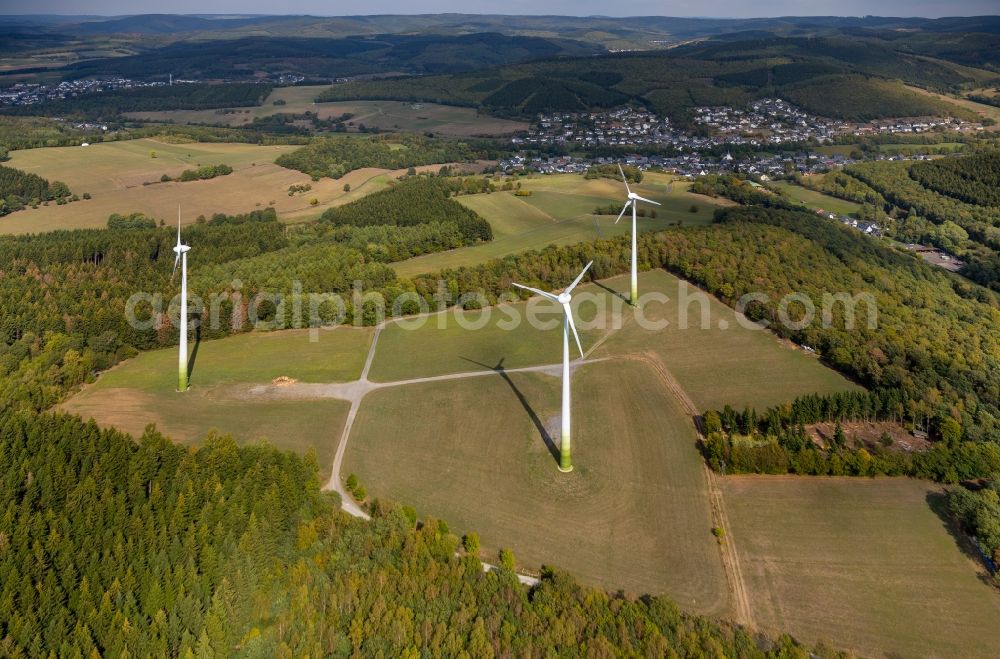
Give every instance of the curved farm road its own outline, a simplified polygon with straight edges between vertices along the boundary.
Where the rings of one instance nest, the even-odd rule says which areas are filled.
[[[335,398],[348,401],[350,406],[336,451],[331,476],[323,489],[335,490],[341,497],[343,511],[365,520],[371,518],[347,490],[341,480],[340,475],[347,444],[361,402],[369,392],[378,389],[446,380],[452,380],[501,374],[499,370],[473,371],[388,382],[371,382],[368,377],[380,334],[386,323],[382,323],[375,329],[360,379],[352,382],[329,384],[295,383],[279,387],[272,385],[258,385],[250,390],[251,394],[263,395],[274,398]],[[557,377],[561,374],[562,364],[552,364],[518,368],[504,369],[503,373],[534,372],[543,373]],[[518,581],[524,585],[533,586],[539,583],[539,578],[517,572]],[[583,364],[603,361],[607,358],[589,360],[585,358],[572,363],[573,369]],[[489,572],[499,568],[494,565],[482,561],[483,570]]]

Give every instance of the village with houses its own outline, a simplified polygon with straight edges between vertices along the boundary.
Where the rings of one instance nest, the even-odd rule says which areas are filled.
[[[168,82],[148,82],[122,77],[112,78],[67,80],[54,84],[18,82],[0,92],[0,106],[22,106],[33,105],[45,102],[70,99],[89,94],[130,89],[165,86]],[[178,80],[173,82],[179,83],[182,81]]]
[[[668,118],[659,116],[642,108],[625,108],[607,112],[551,112],[538,114],[527,133],[511,139],[512,144],[529,148],[553,145],[604,146],[655,146],[691,150],[708,149],[722,145],[739,145],[762,146],[815,141],[822,143],[846,136],[863,136],[925,133],[942,130],[964,132],[982,129],[980,125],[959,119],[946,117],[902,118],[858,123],[821,117],[810,114],[781,99],[767,98],[752,103],[744,109],[725,106],[692,108],[692,122],[705,130],[688,131],[673,126]]]
[[[69,100],[85,95],[153,87],[162,87],[183,84],[192,84],[226,82],[217,80],[206,81],[176,78],[170,75],[167,80],[142,80],[125,77],[105,77],[64,80],[54,84],[31,82],[18,82],[0,90],[0,107],[30,106],[48,102]],[[292,74],[279,74],[258,79],[254,82],[284,85],[294,85],[304,80],[304,76]]]
[[[642,109],[627,108],[604,113],[540,113],[527,134],[513,138],[512,143],[525,151],[499,161],[497,169],[505,173],[534,172],[545,174],[584,173],[592,166],[620,163],[646,170],[666,171],[691,179],[711,174],[742,174],[753,187],[768,191],[768,181],[796,175],[819,174],[864,160],[925,160],[931,156],[914,151],[898,153],[876,151],[849,153],[814,150],[810,145],[830,145],[846,137],[976,131],[982,126],[958,119],[935,117],[884,120],[855,123],[814,116],[781,99],[769,98],[754,102],[745,109],[726,107],[700,107],[692,109],[695,131],[676,130],[668,119]],[[884,228],[875,222],[816,207],[815,213],[877,239],[884,237]],[[956,272],[963,262],[937,248],[906,244],[905,248],[931,264]],[[557,147],[564,151],[601,147],[633,147],[640,152],[617,157],[587,157],[567,154],[547,155],[545,151]],[[648,155],[650,146],[673,147],[673,154]],[[801,145],[800,150],[767,151],[765,147],[784,144],[784,149]],[[748,152],[745,146],[763,148]]]

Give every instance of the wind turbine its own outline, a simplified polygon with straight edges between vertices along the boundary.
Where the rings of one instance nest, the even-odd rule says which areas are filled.
[[[176,274],[178,263],[181,263],[181,297],[178,370],[178,391],[183,392],[188,389],[188,361],[187,340],[188,336],[187,323],[187,305],[186,256],[191,247],[181,243],[181,226],[180,207],[178,209],[177,242],[173,249],[176,255],[171,278]]]
[[[570,285],[557,295],[519,284],[513,283],[516,287],[532,292],[561,305],[564,313],[563,359],[562,378],[562,403],[560,455],[560,471],[569,473],[573,469],[571,461],[571,423],[570,414],[571,410],[570,389],[570,355],[569,338],[571,329],[575,339],[580,355],[584,356],[581,343],[574,323],[570,303],[572,298],[571,294],[594,262],[590,261]]]
[[[618,166],[627,191],[627,200],[615,223],[618,223],[631,204],[632,210],[631,255],[631,283],[630,304],[635,307],[638,302],[637,269],[637,202],[641,201],[659,206],[660,203],[644,198],[633,192],[629,188],[625,174],[620,164]]]

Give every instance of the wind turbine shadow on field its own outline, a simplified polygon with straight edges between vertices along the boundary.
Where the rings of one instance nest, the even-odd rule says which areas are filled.
[[[190,382],[193,374],[198,353],[201,341],[201,327],[200,324],[195,327],[195,342],[190,356],[188,362],[188,381]]]
[[[560,451],[553,439],[536,413],[526,398],[507,373],[503,365],[505,357],[501,358],[494,367],[462,356],[461,359],[497,373],[508,385],[531,420],[553,458],[558,465],[560,460]]]
[[[595,284],[596,286],[628,303],[631,303],[628,297],[625,293],[618,291],[614,290],[598,280],[594,279],[591,283]]]

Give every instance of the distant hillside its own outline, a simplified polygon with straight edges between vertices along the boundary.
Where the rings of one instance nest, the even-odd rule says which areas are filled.
[[[812,39],[827,39],[842,45],[835,57],[842,62],[867,58],[866,72],[905,78],[917,59],[931,57],[1000,72],[1000,16],[935,19],[879,17],[782,17],[746,19],[684,18],[657,16],[617,18],[605,17],[529,16],[449,14],[353,16],[233,16],[148,14],[116,17],[78,17],[0,16],[0,52],[42,55],[43,62],[57,49],[80,59],[93,59],[98,52],[110,58],[138,51],[138,60],[126,57],[123,65],[136,74],[157,68],[154,60],[164,55],[174,60],[193,42],[239,70],[246,68],[265,70],[284,67],[296,73],[319,75],[305,60],[321,58],[323,71],[343,71],[339,75],[388,72],[429,73],[456,72],[541,58],[606,51],[655,50],[709,40],[713,49],[750,40],[787,39],[785,50],[818,44]],[[375,51],[370,59],[342,56],[365,51],[359,42],[373,40],[401,47],[400,39],[460,40],[474,38],[464,49],[444,44],[428,64],[413,63],[403,54]],[[270,52],[289,39],[321,40],[334,50],[335,58],[318,45],[304,45],[302,59],[289,52]],[[239,42],[264,39],[264,52],[256,53],[252,47],[237,46],[241,60],[229,57],[215,42]],[[116,67],[101,59],[94,65],[66,69],[67,76],[96,71],[114,73]],[[939,86],[956,84],[944,73],[926,81]],[[508,41],[475,41],[482,34],[503,35]],[[894,71],[871,71],[876,59]],[[186,70],[200,72],[207,70],[203,61]],[[121,48],[104,51],[110,41]]]
[[[164,14],[146,14],[86,21],[73,25],[74,32],[86,34],[108,34],[135,33],[151,35],[159,35],[219,29],[236,29],[263,23],[279,22],[284,17],[265,17],[217,19],[188,15]]]
[[[688,123],[692,106],[740,105],[765,96],[784,97],[818,115],[859,120],[897,116],[948,115],[974,119],[973,113],[947,102],[913,92],[897,79],[934,89],[977,84],[990,75],[979,71],[978,78],[963,67],[912,56],[898,56],[883,49],[871,57],[849,39],[831,39],[773,38],[728,42],[711,41],[665,51],[613,54],[595,57],[530,62],[460,75],[361,81],[333,86],[320,100],[385,99],[447,103],[482,107],[500,115],[523,116],[543,111],[577,111],[618,106],[626,103],[641,104],[682,124]]]
[[[478,33],[458,36],[434,35],[384,35],[335,39],[279,37],[249,37],[233,40],[209,41],[181,41],[137,55],[81,62],[67,66],[63,71],[66,78],[99,75],[119,75],[142,78],[169,75],[187,78],[251,78],[260,73],[290,73],[330,78],[387,72],[436,73],[459,72],[541,58],[590,55],[601,51],[598,47],[566,39],[508,36],[496,33]]]
[[[498,32],[506,35],[573,39],[612,49],[646,49],[664,43],[676,43],[740,32],[787,36],[813,36],[837,34],[846,31],[882,31],[996,32],[991,21],[985,18],[981,29],[974,19],[940,19],[865,17],[788,17],[737,19],[652,16],[619,18],[609,17],[539,16],[457,14],[384,15],[322,17],[318,16],[233,16],[146,14],[111,17],[0,16],[0,24],[13,23],[75,35],[150,37],[187,40],[235,39],[250,36],[338,38],[387,34],[436,34],[457,36],[482,32]]]

